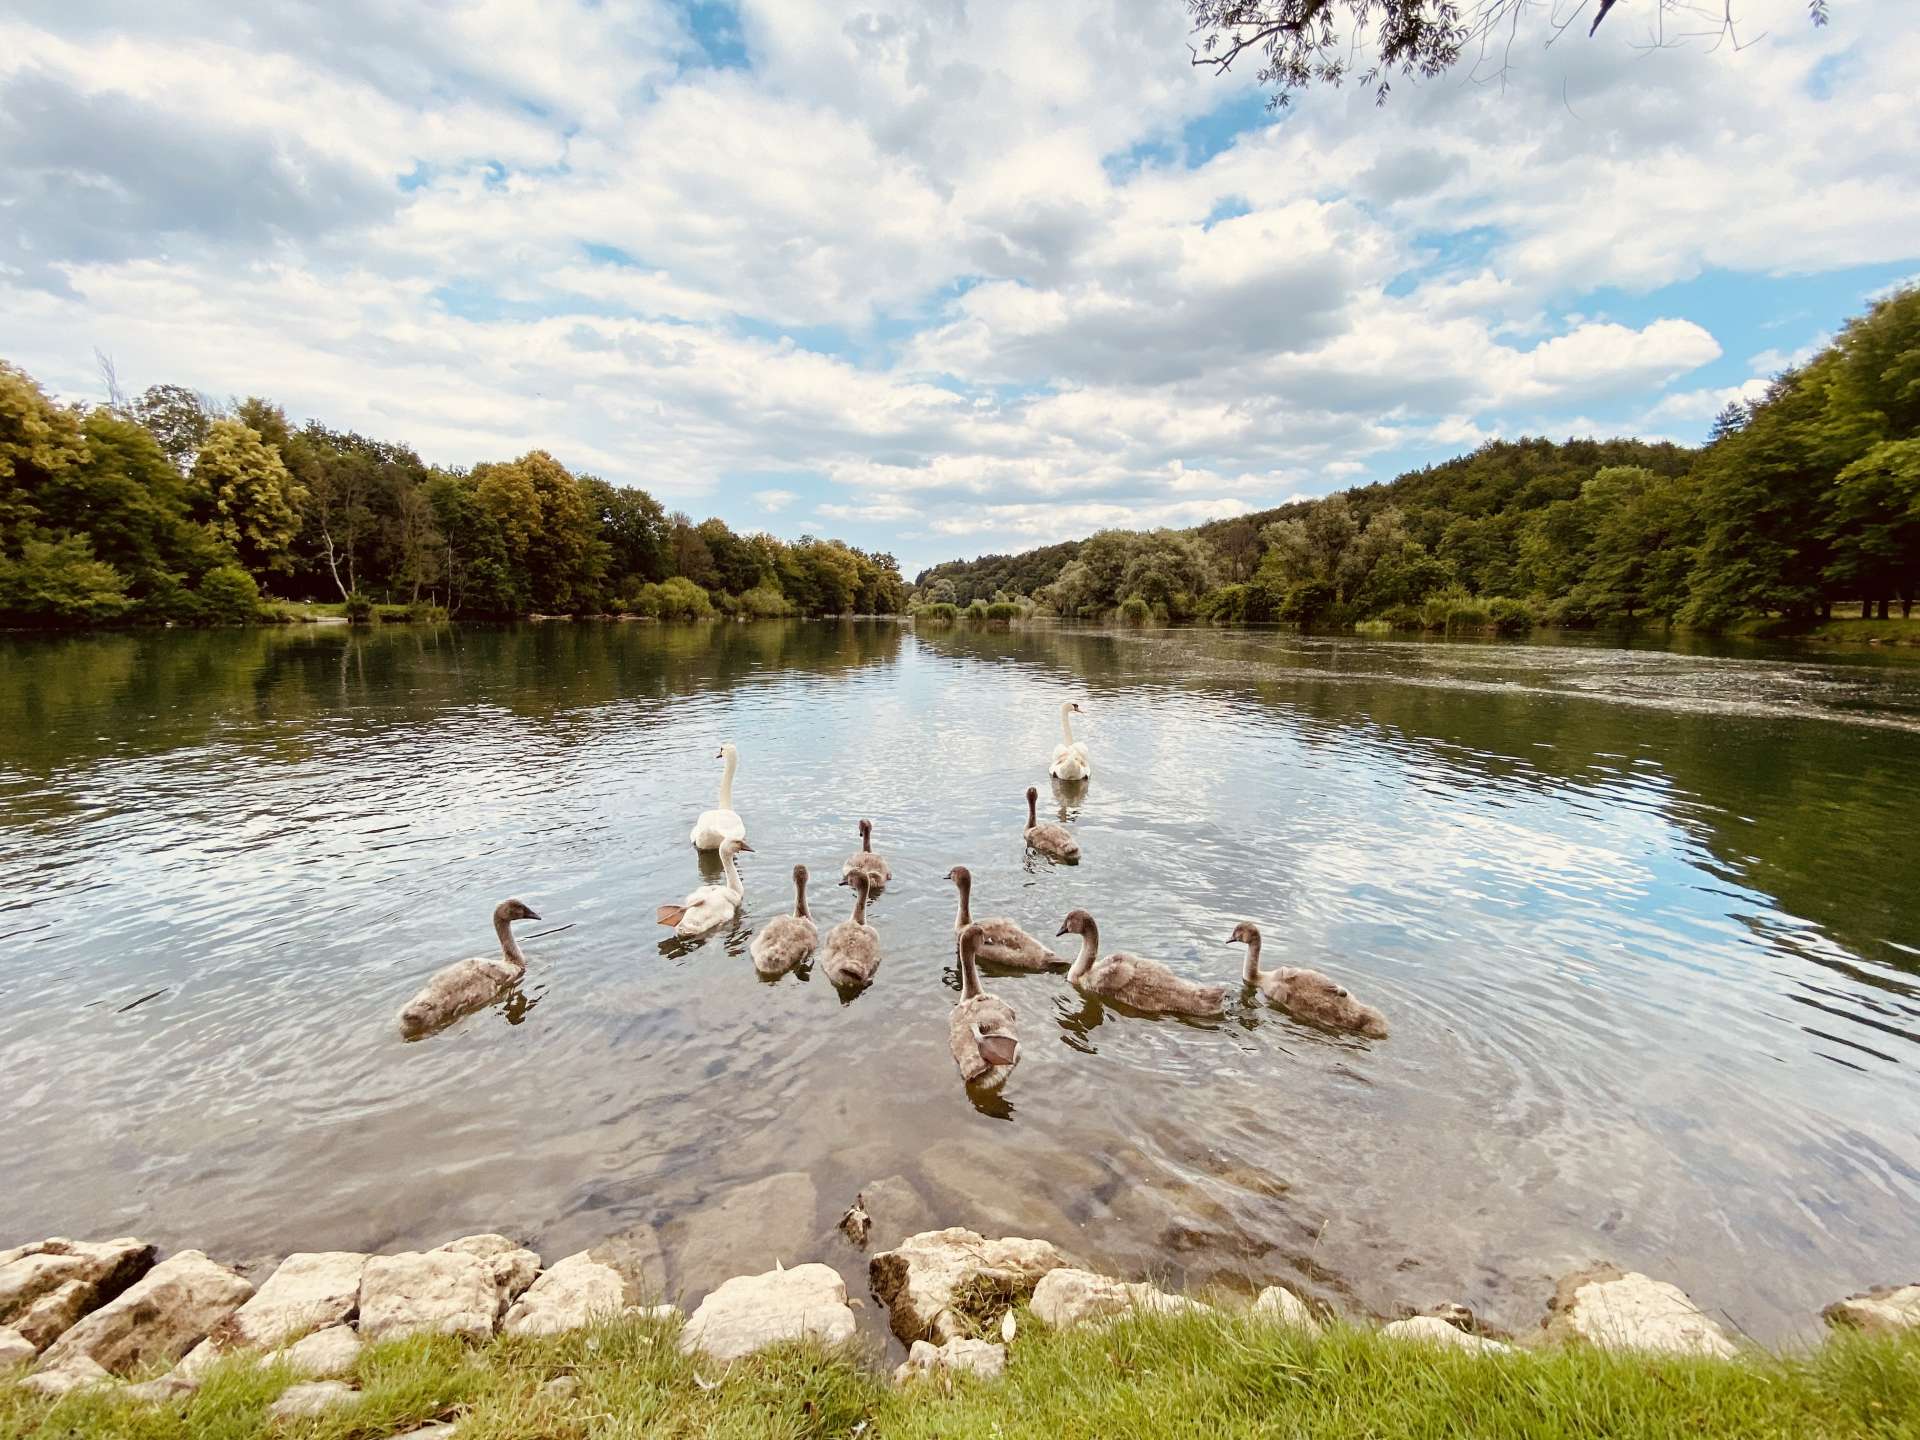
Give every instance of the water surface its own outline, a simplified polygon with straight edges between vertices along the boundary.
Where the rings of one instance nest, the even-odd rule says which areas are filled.
[[[133,1234],[238,1258],[325,1247],[403,1247],[499,1227],[555,1257],[627,1226],[672,1224],[737,1183],[802,1170],[819,1189],[806,1255],[838,1263],[863,1294],[862,1260],[829,1231],[857,1187],[902,1174],[943,1221],[1048,1236],[1091,1262],[1186,1284],[1278,1282],[1378,1314],[1458,1297],[1515,1329],[1535,1325],[1555,1273],[1598,1256],[1665,1275],[1763,1341],[1803,1334],[1820,1303],[1920,1269],[1920,900],[1912,849],[1920,797],[1920,666],[1894,658],[1310,638],[1270,632],[905,631],[888,623],[294,630],[0,640],[0,1082],[9,1098],[3,1245],[45,1234]],[[1319,965],[1389,1012],[1393,1038],[1377,1045],[1324,1035],[1253,1003],[1210,1025],[1140,1019],[1085,1002],[1054,975],[992,982],[1021,1012],[1024,1058],[1001,1104],[970,1102],[945,1051],[954,863],[973,868],[977,906],[1050,937],[1069,908],[1092,910],[1111,946],[1160,957],[1194,978],[1229,978],[1235,920],[1262,923],[1270,962]],[[875,986],[847,1004],[821,976],[762,983],[744,953],[754,925],[786,907],[791,863],[810,865],[821,910],[866,814],[897,878],[873,912],[887,956]],[[393,1012],[435,967],[489,949],[488,912],[513,893],[543,914],[522,993],[421,1044],[399,1041]],[[741,927],[687,947],[652,922],[701,878],[685,832],[712,799],[723,740],[741,748],[736,799],[754,842]],[[1062,699],[1079,700],[1096,775],[1083,796],[1053,796],[1044,777]],[[1022,854],[1025,785],[1082,839],[1085,863],[1057,870]],[[716,1277],[676,1274],[691,1299]]]

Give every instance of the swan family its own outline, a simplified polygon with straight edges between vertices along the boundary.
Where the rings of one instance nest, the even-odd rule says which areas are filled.
[[[1225,1014],[1230,985],[1190,980],[1159,961],[1119,951],[1102,955],[1098,921],[1083,907],[1069,910],[1055,936],[1078,936],[1080,950],[1071,962],[1008,917],[975,917],[971,911],[973,872],[957,864],[944,877],[958,893],[953,932],[962,996],[949,1012],[949,1047],[956,1067],[968,1087],[991,1092],[1003,1087],[1020,1059],[1015,1007],[981,987],[980,966],[1029,975],[1065,967],[1065,981],[1080,992],[1143,1014],[1204,1018]],[[842,862],[840,885],[853,891],[852,913],[821,936],[807,899],[808,868],[793,866],[793,910],[761,925],[748,948],[756,972],[770,980],[815,962],[847,1000],[871,984],[882,963],[882,936],[868,920],[868,906],[894,879],[889,862],[873,848],[873,822],[859,819],[860,848]],[[723,880],[695,888],[680,904],[658,905],[655,918],[682,939],[698,940],[733,924],[740,916],[745,893],[735,858],[754,851],[732,799],[738,749],[728,742],[713,757],[724,762],[717,808],[701,813],[688,836],[697,849],[719,854]],[[522,980],[528,964],[510,929],[516,921],[540,917],[520,900],[510,898],[493,911],[501,955],[457,962],[437,972],[400,1012],[403,1036],[416,1039],[498,999]],[[1388,1037],[1387,1018],[1320,971],[1294,967],[1261,969],[1262,934],[1254,922],[1240,921],[1226,941],[1247,947],[1240,977],[1243,995],[1258,995],[1302,1022],[1375,1040]],[[1037,818],[1038,787],[1028,786],[1024,843],[1031,852],[1051,862],[1074,864],[1081,859],[1081,847],[1066,826]],[[1053,751],[1048,774],[1070,784],[1091,777],[1090,752],[1072,735],[1071,715],[1082,712],[1077,702],[1060,706],[1063,743]]]

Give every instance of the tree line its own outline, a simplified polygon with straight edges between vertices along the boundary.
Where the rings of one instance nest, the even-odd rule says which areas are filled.
[[[1808,363],[1777,375],[1759,400],[1727,405],[1697,450],[1662,442],[1527,439],[1489,442],[1471,454],[1381,483],[1181,532],[1106,531],[1080,542],[936,565],[916,577],[915,600],[956,605],[1020,595],[1058,615],[1342,624],[1375,621],[1408,628],[1612,625],[1647,620],[1716,628],[1756,615],[1802,624],[1830,616],[1835,605],[1856,603],[1862,615],[1910,614],[1920,584],[1920,288],[1882,298]]]
[[[256,396],[221,406],[185,386],[161,385],[94,406],[59,404],[21,369],[0,361],[0,623],[41,626],[129,623],[239,623],[273,616],[271,599],[336,601],[358,616],[380,602],[465,618],[501,618],[533,613],[624,613],[663,618],[895,613],[906,592],[894,557],[811,536],[791,542],[669,512],[646,491],[571,472],[544,449],[463,469],[428,465],[411,448],[310,422],[295,430],[280,407]]]

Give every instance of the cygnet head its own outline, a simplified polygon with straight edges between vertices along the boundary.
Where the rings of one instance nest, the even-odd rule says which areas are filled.
[[[1093,918],[1085,909],[1075,909],[1068,914],[1056,934],[1062,936],[1069,934],[1078,934],[1083,935],[1096,927]]]
[[[796,864],[792,871],[792,878],[797,886],[804,887],[809,879],[809,873],[805,864]]]
[[[1029,786],[1026,792],[1026,797],[1030,803],[1037,802],[1038,794],[1037,787]]]
[[[1260,943],[1260,933],[1256,925],[1251,922],[1241,921],[1236,926],[1230,936],[1227,943],[1231,944],[1235,943],[1256,944]]]
[[[873,827],[870,819],[862,818],[858,824],[858,830],[864,842],[870,840]]]
[[[537,920],[542,918],[522,901],[516,898],[510,898],[497,906],[494,912],[494,919],[497,923],[504,922],[508,923],[528,919]]]
[[[743,838],[730,838],[723,842],[721,853],[723,857],[729,857],[743,853],[752,853],[753,847]]]
[[[969,888],[971,881],[970,870],[964,866],[955,866],[943,877],[962,889]]]

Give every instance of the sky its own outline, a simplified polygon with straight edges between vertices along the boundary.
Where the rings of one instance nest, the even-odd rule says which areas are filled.
[[[1734,0],[1743,44],[1655,43],[1656,0],[1621,0],[1594,38],[1548,25],[1589,0],[1541,0],[1495,62],[1396,87],[1383,108],[1364,89],[1316,90],[1275,114],[1252,75],[1194,68],[1182,0],[741,0],[442,0],[434,4],[15,0],[0,15],[0,354],[70,400],[105,398],[97,351],[129,392],[169,381],[222,397],[265,394],[290,414],[412,445],[430,462],[466,465],[533,449],[743,530],[835,535],[922,565],[1079,537],[1106,526],[1182,526],[1382,479],[1506,435],[1638,435],[1696,442],[1720,407],[1814,350],[1874,297],[1920,272],[1920,3],[1832,0],[1833,24],[1814,30],[1803,0]]]

